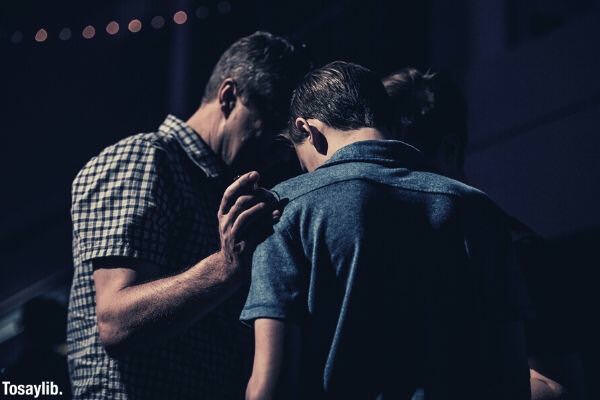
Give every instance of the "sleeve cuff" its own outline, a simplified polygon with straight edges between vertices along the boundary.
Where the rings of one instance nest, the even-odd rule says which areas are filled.
[[[287,311],[280,307],[275,306],[261,305],[257,305],[253,306],[246,306],[242,311],[240,317],[240,321],[245,324],[251,326],[254,320],[261,318],[277,319],[287,321],[295,321],[299,320],[299,317]]]
[[[95,245],[81,246],[80,249],[80,259],[83,261],[88,261],[97,258],[117,256],[134,258],[153,263],[154,264],[163,266],[166,265],[166,255],[153,251],[146,251],[136,248],[127,242],[114,240],[110,240]]]

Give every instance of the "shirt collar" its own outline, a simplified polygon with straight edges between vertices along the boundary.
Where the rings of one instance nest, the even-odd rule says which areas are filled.
[[[350,162],[366,162],[389,165],[399,166],[412,169],[426,170],[430,170],[424,156],[420,150],[406,143],[396,140],[366,140],[353,143],[343,147],[334,153],[331,158],[318,168],[324,168],[333,165]]]
[[[178,118],[172,115],[168,115],[158,130],[167,133],[174,134],[181,146],[192,161],[209,177],[217,177],[225,175],[227,169],[225,165],[202,139],[198,133],[196,132],[184,122]]]

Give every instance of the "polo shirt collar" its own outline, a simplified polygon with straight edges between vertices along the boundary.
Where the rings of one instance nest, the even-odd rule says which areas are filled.
[[[227,168],[221,159],[219,159],[209,146],[203,141],[199,134],[183,121],[172,115],[168,115],[165,120],[159,128],[162,132],[174,134],[181,146],[192,161],[209,177],[220,177],[226,175]]]
[[[413,169],[426,170],[430,169],[424,156],[420,150],[404,142],[396,140],[366,140],[353,143],[343,147],[334,153],[331,158],[318,168],[324,168],[341,163],[354,162],[367,162],[408,168]]]

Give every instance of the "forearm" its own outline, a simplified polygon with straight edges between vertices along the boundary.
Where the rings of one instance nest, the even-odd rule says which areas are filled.
[[[267,400],[271,399],[275,396],[275,392],[281,371],[285,348],[285,333],[286,329],[285,324],[281,321],[270,319],[262,318],[254,321],[255,341],[255,353],[252,374],[249,381],[246,392],[246,400]]]
[[[256,320],[254,324],[255,332],[255,353],[252,374],[246,390],[246,400],[267,400],[278,398],[293,400],[299,398],[299,386],[298,386],[300,350],[301,343],[299,327],[295,324],[286,323],[280,320],[261,318]]]
[[[154,279],[161,274],[157,265],[137,264],[138,260],[129,266],[119,263],[118,257],[102,257],[100,266],[94,263],[93,277],[96,293],[96,314],[100,339],[108,351],[118,351],[165,335],[198,320],[232,294],[246,278],[247,272],[244,268],[253,249],[244,238],[252,236],[249,227],[255,226],[260,217],[269,221],[279,216],[280,212],[274,209],[275,198],[267,191],[256,189],[259,174],[253,171],[239,178],[225,190],[217,214],[221,251],[210,256],[180,274],[160,279]]]
[[[97,311],[98,325],[101,338],[106,347],[111,350],[117,350],[131,343],[143,343],[177,330],[199,319],[232,294],[241,284],[242,278],[240,273],[228,272],[234,270],[227,265],[231,260],[226,260],[220,251],[208,257],[180,274],[156,280],[124,287],[110,294],[108,300],[102,302],[102,307],[98,304]]]
[[[532,399],[561,399],[566,398],[575,400],[585,398],[583,379],[583,373],[580,356],[576,353],[567,353],[555,352],[557,353],[547,355],[529,358],[529,363],[531,370],[531,376],[532,394],[540,394],[536,397],[532,395]]]
[[[530,369],[531,400],[559,400],[563,398],[564,392],[564,388],[556,382],[540,374],[533,369]]]

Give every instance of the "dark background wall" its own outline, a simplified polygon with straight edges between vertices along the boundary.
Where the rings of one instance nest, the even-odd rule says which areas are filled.
[[[309,44],[311,52],[320,64],[339,58],[360,62],[383,72],[405,64],[424,64],[426,51],[427,6],[419,3],[408,7],[390,5],[368,6],[359,2],[286,2],[274,1],[190,2],[131,1],[127,2],[46,2],[20,1],[2,4],[1,34],[2,74],[2,130],[4,146],[0,146],[0,169],[3,179],[1,243],[2,259],[11,268],[3,268],[0,283],[0,297],[10,296],[29,284],[59,269],[69,268],[70,261],[68,212],[70,184],[78,170],[104,147],[134,133],[155,129],[169,112],[186,119],[198,107],[205,81],[221,52],[232,42],[241,36],[262,29],[288,35]],[[177,10],[183,10],[189,15],[186,24],[178,25],[171,20]],[[127,30],[128,22],[135,18],[142,22],[142,30],[135,34]],[[120,24],[120,31],[112,37],[104,28],[112,19]],[[88,24],[96,27],[96,36],[91,39],[83,39],[82,30]],[[150,22],[158,14],[167,20],[162,29],[152,29]],[[33,39],[39,27],[48,31],[48,39],[40,44]],[[65,26],[71,29],[72,37],[64,42],[57,36]],[[12,43],[17,30],[24,36],[19,43]]]
[[[598,333],[591,328],[598,262],[594,247],[600,235],[600,208],[596,206],[599,179],[600,71],[600,4],[599,0],[373,1],[198,1],[68,1],[38,2],[27,0],[0,3],[0,167],[2,182],[0,201],[0,359],[10,360],[9,345],[19,338],[18,309],[29,298],[49,292],[64,300],[71,271],[69,206],[70,183],[81,166],[104,147],[130,134],[155,129],[168,112],[186,119],[198,105],[206,78],[220,53],[236,38],[260,29],[286,35],[306,44],[319,65],[338,58],[361,63],[383,74],[407,65],[447,71],[460,83],[468,97],[470,112],[470,143],[466,169],[471,183],[487,191],[502,207],[548,238],[545,267],[535,271],[543,279],[557,278],[565,284],[549,295],[562,299],[558,303],[578,317],[567,328],[585,345]],[[187,21],[181,25],[173,23],[173,14],[181,9],[187,13]],[[126,29],[133,18],[141,20],[142,30],[135,34]],[[110,20],[119,22],[120,32],[110,36],[105,28]],[[150,25],[154,16],[163,16],[166,24],[158,30]],[[81,31],[89,24],[95,27],[95,37],[84,39]],[[46,40],[38,43],[33,38],[41,27],[49,33]],[[69,40],[61,40],[58,34],[67,26],[72,32]],[[590,349],[588,364],[594,365]]]

